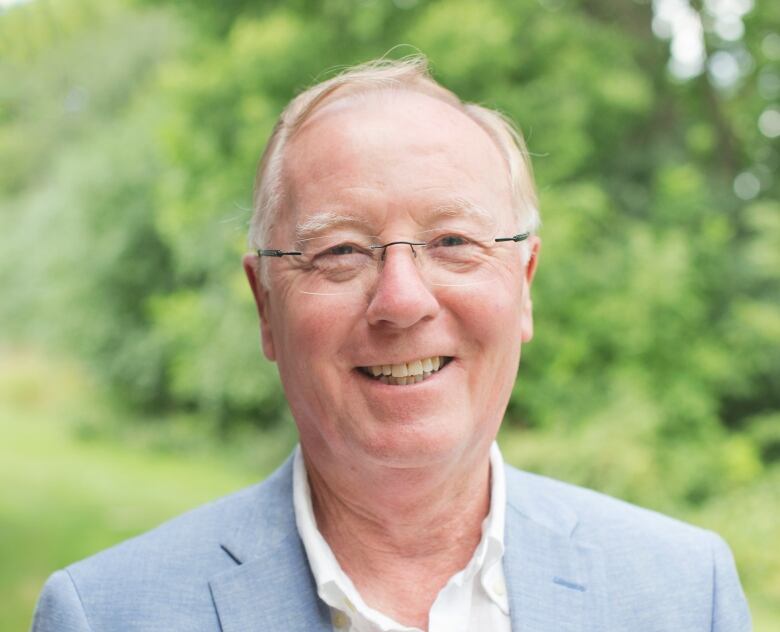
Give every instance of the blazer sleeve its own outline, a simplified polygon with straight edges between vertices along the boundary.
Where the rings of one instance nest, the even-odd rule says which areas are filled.
[[[80,597],[73,581],[67,570],[61,570],[54,573],[45,584],[37,604],[33,618],[31,632],[91,632]]]
[[[712,632],[750,632],[752,628],[751,619],[747,602],[742,589],[731,551],[725,541],[718,534],[712,533],[713,567]]]

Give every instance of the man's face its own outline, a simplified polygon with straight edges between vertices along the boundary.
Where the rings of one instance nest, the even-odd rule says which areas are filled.
[[[407,467],[427,466],[486,450],[496,433],[510,394],[520,358],[520,343],[532,338],[530,288],[539,240],[531,238],[532,261],[524,267],[520,245],[510,242],[497,248],[489,260],[490,282],[459,286],[432,285],[422,273],[410,247],[402,245],[391,246],[373,283],[363,291],[323,296],[307,292],[306,272],[286,258],[261,260],[261,265],[269,265],[269,288],[259,287],[250,260],[246,265],[261,315],[265,355],[276,362],[306,453],[347,463]],[[513,213],[506,164],[490,137],[470,118],[446,103],[421,94],[400,92],[348,97],[328,105],[311,117],[287,147],[284,162],[286,203],[267,247],[293,249],[297,231],[315,216],[346,217],[355,220],[382,243],[405,239],[463,212],[464,202],[488,211],[494,236],[511,236],[520,231]],[[423,381],[405,385],[386,383],[370,375],[370,367],[407,364],[437,358],[444,365]]]

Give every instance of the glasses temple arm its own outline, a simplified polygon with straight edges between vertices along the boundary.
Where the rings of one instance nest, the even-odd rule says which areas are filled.
[[[286,255],[302,255],[302,252],[292,251],[284,251],[276,249],[256,249],[258,256],[263,256],[282,257]]]
[[[496,238],[494,242],[509,242],[507,241],[520,242],[526,240],[530,235],[529,231],[524,233],[517,234],[511,237],[506,237]]]

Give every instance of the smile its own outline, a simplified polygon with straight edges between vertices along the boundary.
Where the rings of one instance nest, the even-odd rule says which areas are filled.
[[[408,385],[421,382],[428,378],[448,364],[453,358],[444,356],[434,356],[397,364],[388,364],[359,367],[361,372],[371,378],[385,384],[396,385]]]

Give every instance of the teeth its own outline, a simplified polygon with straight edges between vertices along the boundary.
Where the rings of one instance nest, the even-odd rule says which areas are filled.
[[[406,377],[408,374],[408,369],[407,364],[392,364],[392,376],[397,378],[402,377]]]
[[[443,364],[443,358],[439,356],[435,356],[414,360],[407,363],[394,364],[376,365],[368,367],[364,367],[364,371],[373,376],[383,383],[395,385],[406,385],[418,383],[429,377],[433,373],[440,369]]]

